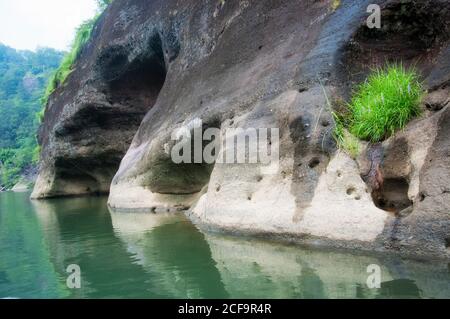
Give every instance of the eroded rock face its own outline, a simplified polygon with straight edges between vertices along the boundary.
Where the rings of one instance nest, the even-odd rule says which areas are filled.
[[[447,104],[437,107],[450,82],[449,9],[446,1],[375,1],[382,4],[383,30],[366,30],[367,6],[374,1],[342,1],[336,9],[331,1],[182,1],[115,0],[94,29],[94,36],[83,52],[65,86],[57,90],[50,100],[40,138],[43,148],[41,172],[33,196],[37,198],[110,191],[109,203],[112,208],[157,211],[190,210],[190,216],[204,226],[235,232],[270,235],[324,245],[381,250],[392,249],[406,253],[449,257],[448,243],[450,202],[444,185],[449,182]],[[344,100],[349,96],[352,85],[369,72],[370,67],[384,64],[387,59],[417,66],[430,91],[442,91],[428,103],[428,116],[417,120],[380,146],[384,156],[379,164],[385,182],[376,195],[362,177],[370,169],[362,156],[357,162],[336,149],[332,136],[333,129],[330,102]],[[224,135],[229,128],[278,128],[280,138],[270,146],[279,149],[279,168],[267,174],[263,164],[174,164],[168,151],[173,144],[172,133],[184,126],[189,127],[200,119],[204,128],[217,127]],[[430,32],[418,38],[420,24]],[[428,23],[431,17],[440,26],[437,30]]]

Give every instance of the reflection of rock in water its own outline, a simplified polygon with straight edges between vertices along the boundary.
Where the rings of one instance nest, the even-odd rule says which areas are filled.
[[[404,298],[419,298],[422,296],[422,292],[419,289],[414,281],[409,279],[395,279],[397,280],[387,281],[382,283],[379,293],[379,297],[383,298],[384,297],[394,296]]]
[[[308,250],[293,246],[286,246],[254,240],[238,239],[215,235],[205,235],[227,291],[232,297],[241,298],[262,298],[266,297],[283,298],[379,298],[406,297],[423,297],[450,296],[450,290],[448,283],[450,278],[445,266],[438,263],[433,265],[397,259],[381,259],[374,257],[353,255],[346,253]],[[381,289],[369,289],[366,284],[368,276],[367,267],[372,264],[380,265],[382,282]]]
[[[180,216],[168,213],[164,214],[131,213],[126,213],[116,212],[111,209],[110,210],[113,228],[115,233],[126,245],[128,252],[134,255],[137,263],[144,266],[147,264],[151,263],[151,260],[147,260],[144,251],[145,245],[142,244],[143,238],[145,234],[150,232],[154,229],[163,225],[173,223],[180,220]]]
[[[388,259],[383,262],[389,269],[393,277],[397,280],[392,283],[388,283],[385,279],[378,297],[385,298],[393,296],[388,293],[395,293],[395,296],[415,298],[421,297],[424,298],[450,298],[450,271],[447,269],[446,262],[436,260],[426,261],[416,261],[404,259]],[[413,285],[417,286],[414,289]]]
[[[69,264],[78,264],[81,268],[81,289],[70,290],[71,297],[84,298],[102,298],[107,297],[111,298],[124,297],[132,298],[153,297],[163,297],[158,287],[151,285],[155,280],[138,265],[130,263],[130,254],[125,251],[121,243],[113,234],[110,217],[106,207],[106,199],[85,197],[60,200],[34,201],[33,205],[44,232],[46,241],[49,246],[50,259],[60,276],[60,280],[64,285],[67,276],[66,269]]]
[[[81,198],[39,202],[33,204],[42,227],[45,240],[48,244],[51,261],[57,273],[64,278],[67,265],[75,263],[80,265],[83,273],[81,291],[72,292],[77,297],[108,297],[205,298],[238,297],[259,298],[335,298],[450,297],[450,275],[445,263],[435,262],[431,264],[392,258],[382,258],[353,255],[346,253],[318,251],[260,241],[209,234],[203,234],[182,215],[108,212],[104,200]],[[382,284],[381,289],[369,289],[366,284],[368,274],[366,270],[369,264],[381,265]],[[5,279],[0,273],[0,281]]]
[[[366,270],[367,266],[378,261],[374,258],[305,250],[296,247],[284,246],[252,240],[233,239],[208,234],[207,239],[227,290],[233,297],[242,298],[263,298],[268,296],[269,294],[275,298],[324,298],[355,297],[356,283],[365,283],[367,276]],[[375,297],[374,293],[366,297]]]
[[[129,251],[135,254],[136,262],[142,265],[146,271],[158,276],[158,285],[162,290],[167,291],[168,296],[174,298],[223,298],[228,297],[221,281],[220,275],[215,267],[208,245],[203,236],[183,215],[165,214],[131,213],[123,213],[110,211],[115,233],[127,246]]]

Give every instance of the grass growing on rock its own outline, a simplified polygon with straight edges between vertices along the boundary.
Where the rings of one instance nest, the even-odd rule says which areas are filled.
[[[366,81],[358,86],[351,101],[348,105],[349,112],[349,116],[346,120],[351,134],[361,139],[373,142],[377,142],[382,140],[395,133],[398,129],[402,129],[413,118],[421,114],[420,103],[424,94],[423,87],[415,70],[407,70],[401,65],[391,65],[384,68],[377,69],[370,75]]]
[[[320,83],[326,102],[327,109],[332,115],[334,126],[333,138],[334,138],[339,149],[344,150],[348,155],[354,159],[360,154],[360,143],[359,139],[352,135],[346,128],[346,117],[333,110],[333,107],[331,102],[322,83]]]
[[[91,34],[95,24],[104,10],[111,4],[113,0],[96,0],[98,8],[98,13],[92,18],[84,22],[77,28],[75,37],[72,43],[70,51],[64,57],[59,67],[51,77],[48,83],[44,94],[41,100],[44,107],[44,109],[51,94],[56,90],[56,88],[63,84],[69,75],[73,70],[73,65],[84,47],[91,37]],[[38,113],[39,120],[42,120],[44,115],[45,109]]]
[[[345,127],[342,117],[338,116],[335,112],[332,112],[335,124],[334,134],[333,135],[339,148],[344,150],[351,158],[356,159],[360,153],[360,143],[359,139],[350,133]]]
[[[97,14],[94,18],[84,22],[78,27],[75,38],[72,44],[70,52],[66,54],[61,63],[59,67],[52,76],[49,81],[44,94],[42,101],[43,105],[46,105],[49,97],[54,91],[57,87],[63,84],[69,75],[73,70],[73,65],[75,61],[79,55],[84,46],[88,41],[90,39],[93,27],[99,16]],[[43,111],[39,116],[39,117],[43,117]]]

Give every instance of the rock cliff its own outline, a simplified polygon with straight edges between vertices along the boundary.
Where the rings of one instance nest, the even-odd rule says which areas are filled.
[[[450,72],[450,6],[447,0],[403,1],[262,0],[257,1],[219,0],[200,1],[152,0],[115,0],[101,17],[65,85],[57,89],[50,99],[39,135],[42,148],[40,173],[32,197],[37,198],[71,195],[109,193],[109,204],[113,209],[128,210],[168,211],[183,210],[202,227],[236,233],[270,236],[310,244],[398,252],[402,254],[450,258],[450,115],[449,104]],[[420,73],[429,92],[423,105],[424,114],[410,123],[406,128],[378,145],[366,145],[359,158],[353,159],[336,147],[332,134],[333,120],[330,107],[348,100],[354,84],[364,80],[371,68],[383,65],[387,61],[400,61],[407,66],[415,66]],[[279,128],[279,138],[270,143],[272,149],[278,149],[280,158],[277,169],[268,173],[263,164],[236,164],[212,163],[175,164],[167,150],[173,145],[172,134],[183,127],[191,127],[200,120],[203,129],[215,127],[225,134],[228,128]],[[367,29],[367,6],[377,2],[381,7],[382,29]],[[377,164],[384,180],[383,186],[375,191],[367,178],[374,163],[373,154],[377,154]]]

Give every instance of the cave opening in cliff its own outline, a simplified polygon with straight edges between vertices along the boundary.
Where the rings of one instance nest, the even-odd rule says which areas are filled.
[[[99,93],[92,98],[87,97],[88,102],[72,117],[70,122],[65,123],[56,130],[56,137],[71,145],[70,155],[56,159],[55,167],[57,187],[64,192],[85,194],[108,193],[111,182],[145,115],[155,104],[166,79],[166,66],[160,36],[155,36],[150,39],[147,47],[140,55],[130,58],[130,52],[123,48],[113,46],[105,49],[99,55],[97,62],[98,79],[96,80]]]
[[[164,62],[164,58],[158,54],[148,57],[140,58],[129,66],[129,69],[118,77],[109,82],[107,93],[108,99],[111,103],[115,103],[119,104],[123,107],[129,109],[130,111],[135,110],[142,115],[136,115],[134,111],[129,113],[131,117],[139,116],[141,121],[143,117],[142,114],[146,113],[154,104],[165,81],[166,73]]]
[[[408,181],[404,178],[388,178],[383,181],[383,183],[379,190],[374,190],[372,193],[372,197],[376,206],[381,209],[397,214],[408,208],[412,206],[412,202],[408,196],[409,185]]]

